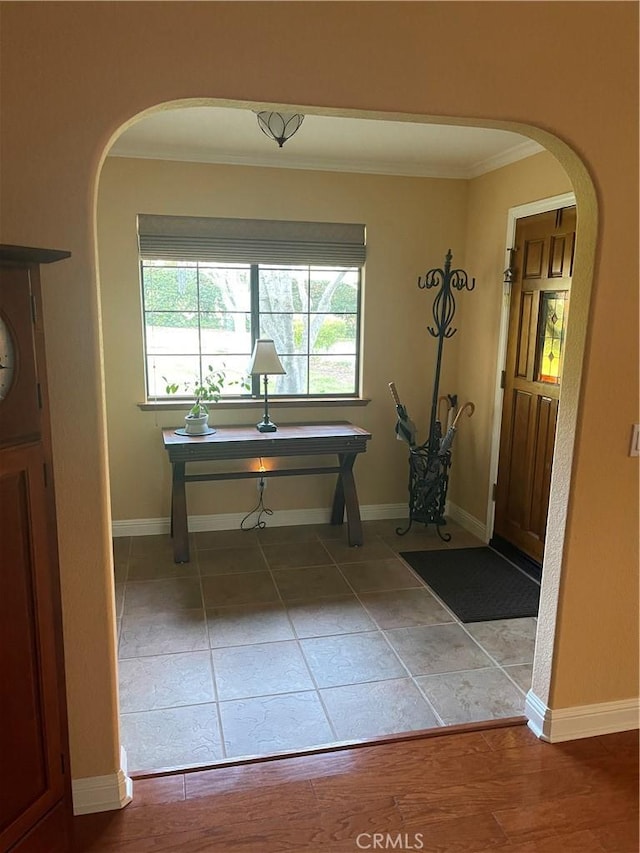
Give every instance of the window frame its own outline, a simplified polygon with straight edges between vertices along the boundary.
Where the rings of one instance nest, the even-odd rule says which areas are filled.
[[[288,392],[279,394],[270,390],[268,397],[276,403],[283,400],[319,404],[343,401],[361,400],[361,382],[362,334],[362,296],[364,276],[364,265],[349,266],[340,264],[295,262],[288,263],[228,261],[229,266],[243,265],[249,271],[251,350],[260,335],[260,267],[306,269],[310,278],[314,269],[345,269],[354,272],[357,276],[356,311],[343,313],[347,316],[355,316],[355,347],[353,371],[353,390],[348,392],[308,393],[295,394]],[[147,309],[145,298],[145,264],[151,264],[151,268],[170,268],[182,265],[195,270],[197,281],[198,315],[203,313],[200,308],[199,274],[201,266],[212,262],[190,258],[172,258],[163,260],[139,257],[139,263],[145,396],[144,407],[153,407],[191,399],[188,394],[151,394],[149,365],[154,357],[148,353],[147,325],[146,318],[149,313],[154,313],[154,309]],[[223,394],[220,403],[237,404],[254,400],[262,395],[262,377],[249,377],[252,391],[239,394]],[[198,357],[201,373],[203,361],[201,327],[198,321]],[[307,361],[314,355],[308,339],[306,350],[303,354]],[[309,318],[315,313],[310,310],[310,297],[305,314]],[[214,262],[224,268],[226,262]],[[309,374],[307,370],[307,388],[309,384]],[[183,313],[177,310],[167,313]],[[216,359],[223,354],[215,354]]]

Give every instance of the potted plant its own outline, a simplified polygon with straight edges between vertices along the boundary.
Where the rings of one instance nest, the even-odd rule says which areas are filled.
[[[209,410],[209,404],[218,402],[225,387],[240,384],[247,390],[249,386],[246,379],[238,380],[228,380],[224,369],[214,369],[212,365],[208,365],[208,372],[200,381],[199,379],[181,384],[169,382],[166,377],[162,377],[166,383],[165,389],[167,394],[175,394],[182,390],[191,396],[195,397],[195,401],[185,418],[185,425],[184,430],[187,435],[201,435],[214,433],[215,429],[208,424]]]

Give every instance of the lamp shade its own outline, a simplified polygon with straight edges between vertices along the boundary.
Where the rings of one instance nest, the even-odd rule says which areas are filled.
[[[295,113],[279,112],[259,111],[257,115],[258,124],[263,133],[276,142],[281,149],[284,143],[294,135],[300,127],[304,119],[304,115]]]
[[[258,339],[255,343],[248,371],[252,375],[257,375],[286,374],[277,353],[273,339]]]

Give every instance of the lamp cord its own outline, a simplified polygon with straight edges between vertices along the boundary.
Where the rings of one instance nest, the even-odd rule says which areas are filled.
[[[262,529],[266,528],[266,523],[262,518],[263,515],[272,516],[274,511],[264,506],[264,496],[265,482],[264,477],[261,477],[258,484],[259,498],[257,505],[243,518],[240,524],[240,529],[244,531],[249,531],[257,528]],[[252,526],[245,526],[245,522],[257,512],[257,520]]]

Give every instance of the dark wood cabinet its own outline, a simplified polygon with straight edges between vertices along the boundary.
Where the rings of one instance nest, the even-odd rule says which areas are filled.
[[[71,794],[68,749],[57,542],[44,344],[40,295],[39,264],[56,262],[70,256],[64,252],[0,245],[0,851],[16,853],[64,853],[70,849]]]

